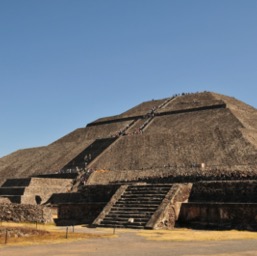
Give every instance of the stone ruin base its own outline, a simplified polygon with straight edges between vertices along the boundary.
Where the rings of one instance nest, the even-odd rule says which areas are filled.
[[[52,222],[52,213],[50,208],[45,206],[39,205],[31,205],[11,204],[0,204],[0,221],[11,222],[25,222],[44,223],[48,223]]]

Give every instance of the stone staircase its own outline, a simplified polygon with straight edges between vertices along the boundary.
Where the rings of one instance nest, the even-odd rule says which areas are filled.
[[[64,171],[74,170],[77,168],[75,167],[81,168],[85,168],[85,163],[86,161],[88,165],[94,160],[112,144],[117,138],[118,137],[114,137],[110,138],[107,138],[97,139],[80,153],[74,158],[64,166],[61,169]],[[86,160],[85,158],[86,156]]]
[[[153,184],[149,185],[129,185],[124,192],[112,207],[108,213],[103,219],[97,226],[102,227],[130,228],[143,229],[147,226],[146,225],[156,211],[171,188],[171,184],[157,184],[159,185]]]

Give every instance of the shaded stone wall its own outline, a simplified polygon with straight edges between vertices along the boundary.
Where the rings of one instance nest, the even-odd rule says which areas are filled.
[[[120,184],[112,184],[110,185],[88,185],[83,187],[80,192],[84,197],[84,201],[91,202],[108,202],[110,199],[120,186]]]
[[[92,186],[84,186],[80,193],[56,194],[54,201],[56,204],[60,203],[58,206],[58,217],[55,221],[57,225],[63,225],[86,224],[91,224],[96,218],[100,213],[120,186],[121,185],[109,185],[105,186],[101,185],[94,185]],[[75,203],[71,200],[76,199],[77,202]],[[63,203],[65,199],[66,199],[66,203]]]
[[[177,225],[181,227],[188,227],[202,229],[219,229],[224,230],[228,229],[249,230],[257,230],[257,204],[236,204],[208,203],[188,203],[182,205],[179,218]]]
[[[58,206],[58,219],[55,220],[56,224],[61,226],[64,225],[68,225],[87,224],[91,224],[94,220],[100,213],[106,204],[107,203],[87,203],[85,204],[63,204]]]
[[[257,181],[253,180],[245,181],[222,181],[202,182],[194,183],[191,192],[189,199],[189,202],[227,202],[234,203],[238,202],[243,203],[257,203],[257,196],[256,198],[257,190]]]
[[[0,204],[0,221],[21,222],[33,222],[44,223],[48,223],[52,221],[52,218],[51,209],[47,207],[39,205],[30,205],[10,204]]]
[[[75,204],[100,203],[105,203],[109,201],[112,196],[120,186],[121,185],[87,185],[82,188],[80,192],[62,193],[55,193],[51,196],[47,202],[53,205],[68,204]]]

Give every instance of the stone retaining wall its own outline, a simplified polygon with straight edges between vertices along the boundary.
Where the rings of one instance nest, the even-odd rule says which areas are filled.
[[[187,202],[188,198],[189,197],[192,185],[191,183],[187,184],[171,184],[171,188],[156,211],[148,222],[146,226],[146,228],[151,229],[170,229],[174,228],[176,220],[178,219],[179,214],[181,206],[183,202]]]
[[[253,166],[250,169],[249,166],[236,166],[232,167],[228,166],[218,167],[213,167],[211,166],[204,168],[197,167],[169,166],[162,167],[153,167],[153,169],[135,170],[109,170],[104,172],[100,171],[96,171],[92,173],[88,181],[89,185],[105,184],[126,183],[135,182],[160,183],[186,183],[202,181],[233,180],[257,180],[257,174],[256,172],[257,166]]]
[[[15,222],[33,222],[44,223],[48,223],[52,221],[52,218],[51,209],[47,207],[38,205],[31,205],[11,204],[0,204],[0,221]]]
[[[257,196],[256,198],[257,190],[257,180],[251,180],[245,181],[241,180],[239,181],[220,181],[202,182],[194,183],[191,192],[189,199],[189,202],[221,202],[226,203],[224,202],[234,203],[238,202],[239,203],[257,203]]]
[[[91,224],[94,220],[100,213],[106,204],[107,203],[96,203],[94,204],[88,203],[84,204],[63,204],[58,206],[58,219],[55,220],[55,223],[60,226],[69,225],[87,224]]]
[[[214,229],[227,230],[231,229],[246,230],[257,230],[257,204],[249,204],[215,203],[186,203],[181,206],[179,219],[177,223],[179,227],[189,227],[199,229]]]
[[[80,193],[60,194],[56,194],[54,199],[52,200],[58,207],[58,217],[55,221],[57,225],[63,225],[86,224],[91,224],[93,221],[100,213],[115,193],[120,186],[121,185],[105,185],[107,186],[99,185],[94,185],[90,186],[84,186]],[[66,198],[66,204],[64,201]]]

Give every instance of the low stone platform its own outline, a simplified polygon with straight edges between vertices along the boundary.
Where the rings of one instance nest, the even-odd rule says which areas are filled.
[[[183,227],[188,227],[200,229],[222,229],[257,230],[257,200],[256,196],[257,190],[257,180],[237,180],[235,181],[214,181],[193,183],[192,188],[188,203],[183,203],[181,207],[178,221],[176,225]]]
[[[184,227],[197,229],[226,230],[236,229],[239,230],[248,230],[257,231],[257,203],[211,203],[205,202],[207,203],[188,203],[182,204],[179,219],[177,223],[177,227]]]
[[[38,178],[28,178],[26,179],[10,179],[6,180],[0,188],[0,197],[4,198],[8,198],[12,203],[27,204],[42,204],[46,202],[50,197],[53,193],[62,192],[66,192],[70,191],[72,184],[73,179]]]

